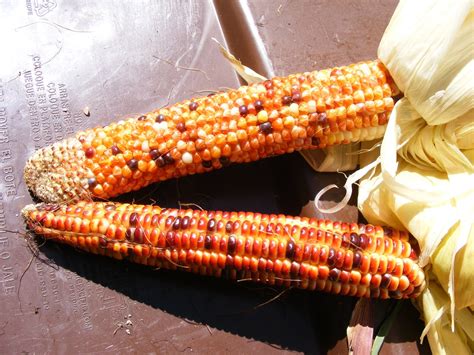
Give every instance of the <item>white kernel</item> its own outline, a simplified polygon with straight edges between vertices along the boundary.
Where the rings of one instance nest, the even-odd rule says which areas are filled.
[[[188,164],[192,164],[193,162],[193,158],[192,154],[188,152],[184,152],[182,156],[182,159],[183,163]]]
[[[145,140],[142,144],[141,148],[143,152],[149,152],[150,150],[148,141]]]
[[[289,107],[289,113],[295,117],[298,117],[299,115],[299,105],[296,103],[292,103]]]
[[[316,112],[316,102],[315,100],[311,100],[307,103],[308,107],[308,111],[309,113],[313,113]]]
[[[274,119],[279,117],[280,115],[280,114],[278,110],[272,110],[269,116],[269,118]]]
[[[256,87],[257,93],[261,94],[265,94],[267,90],[266,89],[264,85],[259,85]]]
[[[160,128],[162,128],[164,130],[168,129],[168,122],[164,121],[163,121],[159,123]]]
[[[177,142],[177,148],[178,150],[182,150],[186,149],[186,143],[183,141],[181,140]]]
[[[231,115],[232,117],[236,117],[240,116],[240,113],[238,108],[237,107],[233,107],[231,110]]]
[[[352,131],[352,141],[355,142],[360,141],[361,131],[361,130],[357,128]]]

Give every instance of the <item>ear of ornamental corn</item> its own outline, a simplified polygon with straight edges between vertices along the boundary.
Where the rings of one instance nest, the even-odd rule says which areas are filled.
[[[22,213],[29,229],[38,235],[90,252],[160,268],[179,269],[201,274],[234,279],[247,279],[267,284],[273,284],[361,297],[386,298],[407,298],[419,296],[425,284],[424,272],[417,264],[417,257],[407,233],[377,226],[345,223],[279,215],[266,215],[257,213],[164,209],[154,206],[82,201],[69,205],[42,204],[26,206]]]
[[[390,113],[394,105],[393,97],[399,93],[388,73],[379,61],[370,61],[343,67],[293,75],[283,78],[277,78],[226,92],[190,100],[131,119],[77,133],[75,137],[69,138],[36,152],[27,163],[24,173],[25,181],[32,192],[45,202],[68,201],[96,197],[105,199],[146,186],[150,183],[220,168],[229,164],[254,161],[265,157],[287,153],[303,149],[324,148],[334,145],[374,139],[382,136]]]

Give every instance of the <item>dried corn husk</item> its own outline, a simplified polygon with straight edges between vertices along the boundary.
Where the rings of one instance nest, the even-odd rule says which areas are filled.
[[[418,302],[427,325],[426,331],[433,353],[473,354],[474,302],[474,38],[474,5],[468,0],[454,3],[443,1],[401,1],[384,35],[379,48],[379,57],[389,70],[397,85],[406,96],[395,105],[377,160],[381,163],[375,173],[362,179],[359,190],[358,207],[371,223],[383,223],[399,228],[407,228],[419,241],[422,251],[420,263],[430,268],[430,284]]]

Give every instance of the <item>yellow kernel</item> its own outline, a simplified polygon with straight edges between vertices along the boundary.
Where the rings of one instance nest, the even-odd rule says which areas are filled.
[[[138,169],[143,172],[146,172],[148,170],[148,166],[147,162],[146,162],[142,160],[141,159],[138,163]]]
[[[289,114],[295,117],[298,117],[299,113],[299,105],[296,103],[292,103],[289,107]]]
[[[257,117],[254,115],[248,115],[247,118],[247,125],[251,125],[250,126],[257,124]]]
[[[336,109],[329,109],[326,113],[328,121],[334,121],[336,118]]]
[[[129,169],[128,165],[125,165],[121,170],[122,174],[121,175],[126,178],[128,179],[129,178],[132,176],[132,172],[130,168]]]
[[[238,120],[237,127],[243,129],[241,128],[245,128],[247,127],[247,123],[246,119],[242,118],[241,118]]]
[[[104,192],[102,185],[98,184],[94,187],[93,192],[94,194],[99,196],[103,194]]]
[[[285,127],[289,128],[293,127],[295,123],[295,119],[291,116],[287,116],[284,120],[283,124],[284,124]]]
[[[237,134],[233,132],[229,132],[227,135],[227,142],[230,144],[234,144],[238,142]]]
[[[358,90],[353,93],[354,103],[363,103],[365,100],[364,92],[361,90]]]
[[[259,123],[263,123],[268,121],[268,115],[267,111],[263,110],[262,110],[258,113],[257,118]]]

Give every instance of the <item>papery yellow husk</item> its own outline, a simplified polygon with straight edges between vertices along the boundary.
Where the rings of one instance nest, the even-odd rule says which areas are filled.
[[[372,159],[364,157],[365,162],[380,161],[380,166],[361,180],[358,199],[358,207],[369,222],[407,229],[419,242],[421,250],[420,262],[428,273],[430,279],[427,289],[417,301],[425,321],[427,335],[433,354],[472,354],[474,350],[474,214],[474,21],[473,1],[458,1],[401,1],[382,39],[378,54],[382,62],[386,65],[399,88],[403,91],[405,97],[396,104],[383,139],[379,154],[372,152]]]

